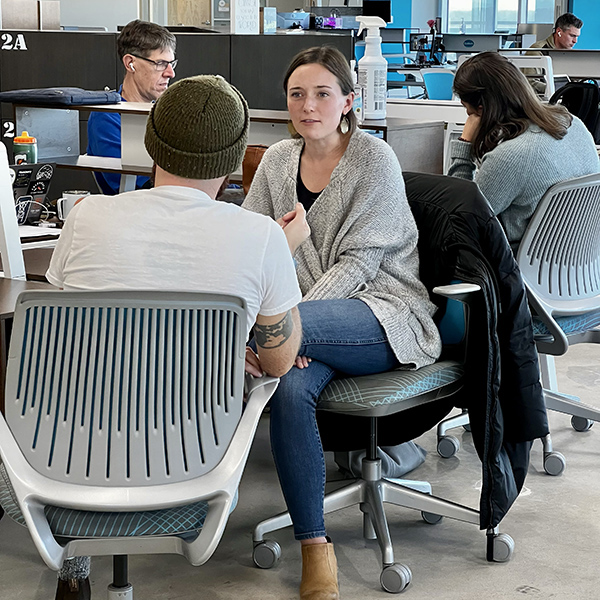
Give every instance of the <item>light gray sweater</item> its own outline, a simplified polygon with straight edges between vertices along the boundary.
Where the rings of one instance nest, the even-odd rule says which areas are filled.
[[[575,117],[564,139],[557,140],[533,123],[527,131],[515,138],[501,143],[493,150],[484,155],[478,170],[471,156],[471,143],[455,140],[451,145],[451,165],[448,174],[465,179],[475,180],[501,222],[511,244],[516,245],[522,238],[530,219],[543,195],[554,184],[569,179],[600,172],[600,163],[592,136],[581,120]]]
[[[392,149],[383,141],[358,130],[353,135],[342,158],[332,173],[330,181],[308,212],[307,219],[311,229],[311,237],[301,244],[295,254],[299,284],[305,300],[359,298],[367,304],[381,324],[400,363],[419,367],[434,362],[441,350],[439,335],[432,318],[435,308],[418,276],[417,229],[407,201],[400,165]],[[297,199],[297,176],[303,143],[302,139],[281,141],[268,149],[259,166],[243,206],[276,219],[294,209]]]

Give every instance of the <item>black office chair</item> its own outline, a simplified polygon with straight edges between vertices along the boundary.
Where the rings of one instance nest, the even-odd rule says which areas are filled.
[[[486,372],[481,366],[496,363],[497,351],[482,353],[477,333],[495,323],[495,314],[490,316],[490,300],[493,292],[483,278],[480,285],[470,282],[464,255],[473,251],[472,245],[460,243],[472,222],[463,216],[473,210],[480,222],[482,235],[500,226],[474,184],[457,179],[421,174],[405,174],[408,197],[420,231],[421,277],[428,288],[441,296],[464,302],[466,327],[460,344],[445,345],[442,360],[415,371],[395,371],[368,376],[332,380],[319,399],[319,422],[325,449],[347,450],[355,448],[357,440],[364,442],[367,452],[363,462],[362,478],[325,496],[324,511],[328,513],[357,504],[364,513],[364,537],[378,540],[384,564],[379,582],[387,592],[400,592],[412,581],[409,567],[396,562],[383,505],[387,502],[421,511],[423,519],[429,523],[436,523],[444,516],[479,525],[487,534],[487,560],[502,562],[510,559],[515,545],[511,537],[498,532],[498,524],[518,494],[527,468],[530,441],[520,440],[523,432],[515,433],[509,425],[504,432],[500,426],[483,432],[482,426],[492,410],[503,411],[497,396],[486,402],[486,395],[491,388],[487,381],[482,385],[477,373]],[[473,409],[476,442],[484,468],[481,506],[478,511],[387,480],[381,476],[381,461],[377,457],[378,444],[387,445],[412,439],[436,424],[456,403]],[[282,552],[276,541],[265,539],[265,534],[292,524],[289,513],[283,513],[258,524],[253,535],[255,564],[263,569],[273,567]],[[535,439],[538,430],[548,433],[540,390],[539,401],[542,407],[542,424],[531,423],[532,414],[519,414],[528,424],[526,438]],[[440,218],[452,224],[442,246],[438,245]],[[432,287],[431,280],[446,284],[456,279],[458,274],[465,283]],[[384,439],[378,439],[378,425],[382,430]],[[445,313],[445,300],[441,300],[441,312]],[[435,255],[435,264],[427,261]],[[497,451],[498,461],[491,459]]]

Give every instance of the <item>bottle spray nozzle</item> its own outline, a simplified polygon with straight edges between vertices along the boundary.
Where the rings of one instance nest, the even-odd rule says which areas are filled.
[[[372,35],[379,35],[379,29],[383,27],[384,29],[386,26],[386,22],[382,18],[374,16],[358,16],[355,18],[360,24],[357,36],[360,35],[364,29],[367,29],[367,36]]]

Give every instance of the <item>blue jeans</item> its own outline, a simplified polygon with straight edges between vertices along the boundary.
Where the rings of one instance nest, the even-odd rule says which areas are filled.
[[[311,357],[312,361],[307,368],[299,369],[295,366],[284,376],[271,400],[271,444],[277,470],[284,496],[293,522],[295,537],[299,540],[325,536],[323,505],[325,482],[325,461],[316,419],[316,409],[320,393],[335,376],[357,376],[387,371],[398,366],[398,362],[387,340],[385,332],[368,306],[358,299],[338,300],[322,300],[303,302],[298,306],[302,321],[303,336],[299,355]]]

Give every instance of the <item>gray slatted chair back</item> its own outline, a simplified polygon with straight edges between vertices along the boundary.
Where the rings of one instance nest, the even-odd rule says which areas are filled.
[[[519,247],[517,258],[523,277],[528,286],[546,306],[559,314],[573,314],[587,312],[597,307],[599,302],[592,300],[600,294],[600,173],[566,181],[555,185],[548,190],[540,202],[530,222]]]
[[[242,412],[246,316],[244,300],[231,296],[211,294],[145,292],[30,292],[21,295],[17,304],[7,373],[6,420],[27,460],[39,472],[52,479],[88,485],[119,486],[149,485],[185,481],[206,474],[219,463],[229,444]]]

